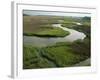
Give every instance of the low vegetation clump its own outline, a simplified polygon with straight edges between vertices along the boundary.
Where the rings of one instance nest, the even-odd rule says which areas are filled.
[[[36,32],[28,32],[24,33],[24,35],[29,36],[33,36],[46,37],[62,37],[66,36],[70,34],[68,31],[65,31],[59,28],[55,27],[50,26],[52,27],[51,28],[49,27],[40,27],[43,29]]]
[[[43,55],[49,59],[55,62],[57,66],[55,67],[66,67],[71,66],[83,60],[84,58],[84,57],[78,54],[74,54],[71,50],[72,49],[66,46],[58,46],[56,47],[49,47],[44,49],[45,53]]]
[[[24,51],[23,54],[23,68],[26,69],[40,68],[50,67],[54,67],[54,65],[50,64],[50,60],[49,62],[45,57],[44,59],[41,55],[40,49],[36,48],[37,47],[28,46],[24,46],[23,51]]]

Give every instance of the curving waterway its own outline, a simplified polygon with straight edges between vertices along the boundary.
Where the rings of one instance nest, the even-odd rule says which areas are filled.
[[[66,31],[69,31],[70,33],[70,34],[64,37],[57,37],[53,38],[55,37],[51,38],[52,37],[44,38],[45,37],[41,38],[43,37],[30,36],[26,36],[22,37],[24,38],[23,42],[24,40],[24,44],[31,45],[38,47],[43,47],[47,46],[52,45],[58,42],[72,42],[76,40],[81,39],[83,40],[86,36],[84,33],[77,31],[73,29],[65,28],[67,27],[62,27],[61,24],[52,24],[53,27],[58,27]]]

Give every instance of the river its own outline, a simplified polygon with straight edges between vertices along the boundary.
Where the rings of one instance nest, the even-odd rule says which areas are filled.
[[[67,27],[62,27],[61,24],[52,24],[53,27],[58,27],[66,31],[69,31],[70,33],[70,34],[64,37],[54,37],[56,38],[52,37],[54,38],[49,37],[47,38],[48,37],[44,38],[45,37],[41,38],[43,37],[29,36],[25,36],[23,37],[24,41],[23,39],[24,43],[24,44],[28,45],[32,45],[38,47],[43,47],[47,46],[52,45],[58,42],[72,42],[79,39],[84,39],[86,36],[84,33],[77,31],[73,29],[65,28]]]

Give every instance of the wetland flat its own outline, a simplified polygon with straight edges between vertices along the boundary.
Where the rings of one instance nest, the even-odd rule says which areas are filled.
[[[64,16],[58,12],[58,14],[54,12],[31,11],[25,10],[24,9],[23,16],[23,69],[31,69],[46,68],[65,67],[84,66],[90,66],[91,60],[90,62],[91,56],[90,50],[91,46],[91,30],[91,17],[86,15],[87,14],[82,14],[82,16],[73,16],[74,13],[66,13],[66,15],[64,12]],[[69,16],[68,14],[69,14],[71,15]],[[77,15],[79,14],[78,12]]]

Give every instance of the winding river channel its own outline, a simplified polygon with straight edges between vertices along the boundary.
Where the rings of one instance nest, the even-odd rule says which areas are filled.
[[[37,47],[43,47],[47,46],[52,45],[58,42],[72,42],[76,40],[81,39],[83,40],[86,36],[84,33],[77,31],[73,29],[65,28],[67,27],[62,27],[61,24],[52,24],[53,27],[58,27],[66,31],[69,31],[70,33],[70,34],[64,37],[48,38],[45,38],[33,36],[26,36],[22,37],[24,38],[23,42],[24,40],[24,44],[29,45],[31,45]],[[73,65],[74,66],[78,66],[82,65],[82,66],[90,64],[90,58],[87,59],[77,64]],[[51,61],[49,61],[51,65],[52,63],[55,67],[56,66],[55,63],[54,63]],[[40,57],[42,56],[40,54],[36,54]]]
[[[70,34],[64,37],[59,37],[53,38],[55,37],[51,38],[52,37],[48,38],[50,37],[46,38],[39,37],[33,36],[26,36],[22,37],[24,38],[23,42],[24,40],[24,44],[28,45],[32,45],[38,47],[43,47],[47,46],[52,45],[58,42],[72,42],[79,39],[84,39],[86,36],[84,33],[77,31],[73,29],[65,28],[67,27],[62,27],[61,24],[52,24],[53,27],[58,27],[66,31],[69,31],[70,33]]]

